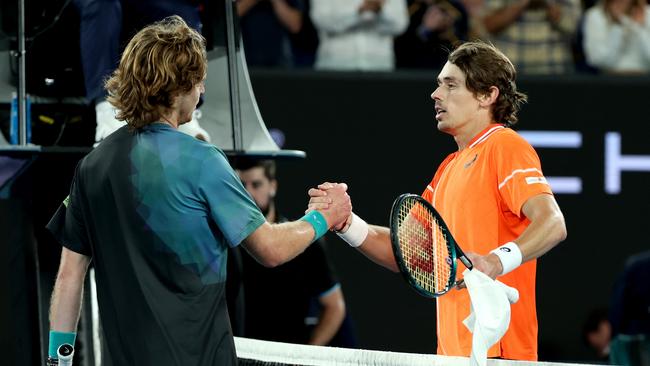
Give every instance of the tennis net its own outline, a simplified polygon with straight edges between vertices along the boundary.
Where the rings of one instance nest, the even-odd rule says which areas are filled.
[[[246,338],[235,337],[235,343],[240,366],[328,366],[333,365],[342,366],[363,365],[386,366],[415,366],[426,365],[465,366],[469,365],[469,358],[434,355],[352,349],[314,346],[264,341]],[[488,359],[487,366],[564,366],[577,365],[586,366],[582,364],[517,361]]]

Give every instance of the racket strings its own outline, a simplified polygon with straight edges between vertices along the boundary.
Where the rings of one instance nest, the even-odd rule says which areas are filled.
[[[400,207],[399,218],[399,239],[399,245],[407,268],[414,280],[424,289],[432,293],[441,293],[448,290],[451,270],[447,238],[438,221],[425,206],[414,200],[408,200]]]

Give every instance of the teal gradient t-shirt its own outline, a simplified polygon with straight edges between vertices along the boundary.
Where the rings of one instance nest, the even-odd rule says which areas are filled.
[[[237,362],[226,308],[225,287],[227,248],[236,246],[264,222],[264,217],[246,191],[221,150],[182,133],[167,124],[154,123],[133,132],[124,127],[113,133],[78,164],[70,193],[47,227],[66,248],[91,257],[95,268],[100,315],[110,359],[114,365],[229,365]]]

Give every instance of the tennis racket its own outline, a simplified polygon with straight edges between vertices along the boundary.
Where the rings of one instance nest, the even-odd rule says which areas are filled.
[[[417,292],[426,297],[433,298],[440,297],[459,283],[455,282],[458,258],[469,270],[473,268],[471,261],[467,258],[452,236],[442,218],[430,203],[420,196],[412,194],[402,194],[394,202],[391,210],[390,227],[392,247],[400,271],[407,281]]]

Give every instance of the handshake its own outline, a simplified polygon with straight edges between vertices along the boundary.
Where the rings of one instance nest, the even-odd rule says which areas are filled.
[[[324,216],[330,230],[335,231],[339,237],[349,244],[351,247],[358,248],[364,243],[369,233],[370,229],[369,225],[362,219],[353,213],[350,197],[347,193],[347,185],[344,183],[332,183],[326,182],[321,184],[316,188],[311,188],[308,192],[310,199],[306,213],[316,209]]]
[[[344,183],[333,183],[325,182],[314,188],[309,189],[308,194],[310,198],[306,212],[316,210],[320,212],[326,220],[330,230],[338,232],[345,232],[349,227],[352,221],[352,209],[351,200],[347,192],[348,186]]]

